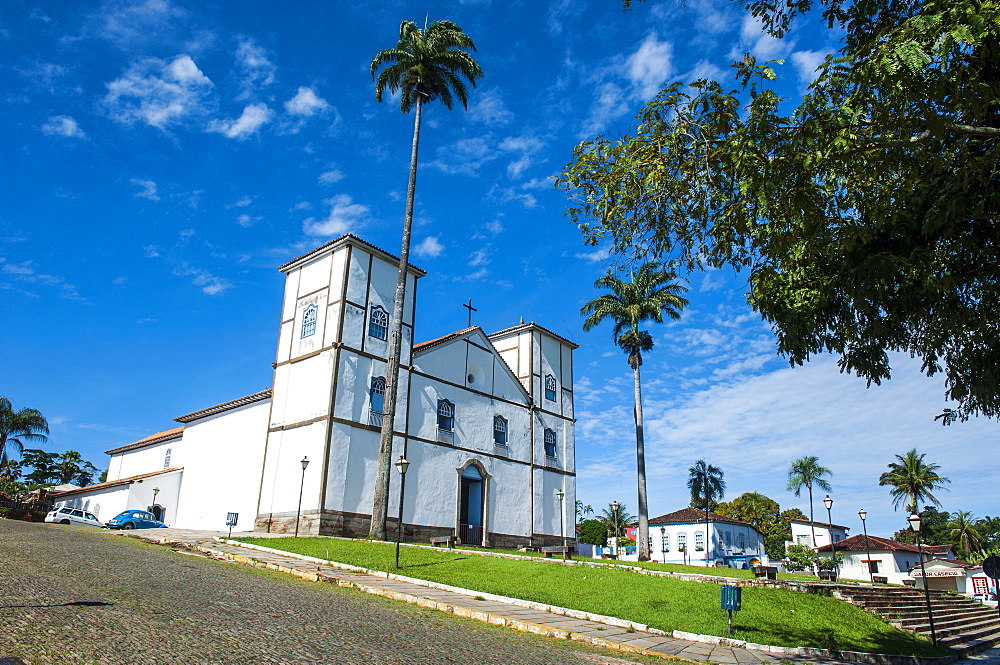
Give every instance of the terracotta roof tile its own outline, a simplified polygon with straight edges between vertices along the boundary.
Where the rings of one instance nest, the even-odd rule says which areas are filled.
[[[184,467],[176,467],[118,479],[113,481],[109,481],[74,490],[60,492],[56,498],[60,499],[66,496],[98,489],[104,489],[127,484],[148,478],[176,471],[182,471]]]
[[[788,521],[801,524],[814,525],[817,527],[841,529],[845,531],[849,531],[850,527],[842,525],[821,522],[819,521],[812,521],[805,519],[799,519],[793,518]]]
[[[271,397],[271,389],[267,389],[257,393],[239,398],[185,415],[175,418],[175,422],[188,423],[198,419],[224,412],[228,410],[265,400]]]
[[[174,438],[178,438],[182,435],[184,427],[182,426],[159,432],[133,443],[105,451],[105,454],[116,454],[163,442]]]
[[[649,519],[650,526],[663,524],[702,523],[706,522],[706,511],[700,509],[688,507],[677,511]],[[709,511],[708,516],[709,521],[714,522],[718,522],[753,527],[749,523],[716,514],[716,513]]]
[[[869,550],[886,551],[903,551],[913,553],[918,553],[918,547],[903,542],[871,536],[866,536],[859,534],[834,543],[838,552],[849,551],[864,552]],[[831,545],[825,545],[815,549],[819,552],[831,551]]]
[[[478,328],[478,326],[475,326],[453,332],[445,336],[416,344],[413,347],[413,352],[416,353],[422,352],[439,345],[455,339]]]

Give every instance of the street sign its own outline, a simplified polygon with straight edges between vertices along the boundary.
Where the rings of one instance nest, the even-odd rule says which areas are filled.
[[[991,555],[984,560],[982,565],[984,573],[995,580],[1000,578],[1000,557],[995,555]]]
[[[721,585],[721,609],[728,611],[728,632],[732,633],[732,612],[741,610],[742,592],[742,588],[738,586],[726,585]]]
[[[232,528],[237,525],[238,521],[238,513],[234,512],[227,512],[226,524],[229,528],[229,536],[231,539]]]

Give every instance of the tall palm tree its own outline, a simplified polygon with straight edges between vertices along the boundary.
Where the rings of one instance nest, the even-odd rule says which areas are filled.
[[[709,464],[703,459],[698,461],[689,470],[689,477],[687,485],[691,493],[692,506],[703,502],[705,513],[706,530],[705,549],[705,562],[708,567],[710,559],[711,542],[709,512],[710,504],[723,498],[726,487],[721,468]]]
[[[581,315],[585,317],[584,330],[588,331],[608,318],[614,322],[613,337],[615,342],[628,356],[628,362],[634,374],[634,413],[636,432],[638,488],[638,520],[637,549],[639,561],[649,560],[648,512],[644,452],[644,440],[640,372],[643,352],[649,352],[653,347],[653,341],[648,332],[638,330],[639,323],[646,321],[662,322],[665,315],[672,319],[679,319],[681,310],[690,302],[680,294],[687,291],[686,287],[676,282],[676,274],[654,261],[641,266],[628,282],[610,273],[595,281],[595,288],[609,291],[589,302],[581,310]]]
[[[813,503],[813,486],[828,492],[832,491],[829,482],[823,477],[831,475],[830,469],[819,465],[817,456],[804,456],[792,462],[788,475],[787,490],[793,492],[796,497],[800,496],[802,487],[806,487],[808,491],[809,503],[809,517],[813,548],[817,546],[815,533]],[[830,525],[830,536],[832,541],[832,525]]]
[[[940,501],[932,494],[933,490],[942,489],[950,480],[937,474],[940,465],[924,462],[925,454],[918,454],[915,448],[902,455],[896,455],[897,462],[888,463],[888,470],[879,477],[879,486],[893,486],[891,492],[894,508],[898,509],[901,503],[906,502],[903,508],[912,513],[917,513],[917,504],[930,502],[933,506],[941,506]]]
[[[972,514],[968,511],[958,511],[953,515],[953,519],[946,524],[952,542],[967,552],[972,552],[979,549],[983,544],[982,535],[976,527]]]
[[[624,504],[612,503],[602,510],[602,515],[598,518],[608,529],[609,535],[616,537],[621,537],[625,529],[633,525],[635,521],[635,517],[630,514]]]
[[[423,104],[438,99],[450,110],[456,98],[467,108],[468,95],[466,81],[474,87],[484,72],[466,50],[476,50],[473,41],[452,21],[438,21],[421,30],[414,21],[401,22],[398,44],[394,48],[381,50],[371,62],[370,71],[375,84],[375,98],[381,103],[385,91],[400,93],[400,111],[405,114],[414,109],[415,115],[402,239],[389,348],[384,406],[371,524],[369,538],[385,540],[388,509],[388,495],[395,410],[401,348],[401,331],[405,296],[415,191],[419,142]]]
[[[46,441],[49,430],[47,420],[38,410],[31,408],[24,408],[18,411],[14,411],[11,401],[4,397],[0,397],[0,463],[6,462],[10,457],[10,451],[15,451],[19,456],[24,448],[24,441]]]

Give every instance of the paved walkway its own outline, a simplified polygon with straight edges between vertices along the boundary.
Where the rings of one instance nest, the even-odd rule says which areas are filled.
[[[165,544],[174,544],[201,551],[217,558],[278,570],[316,581],[324,581],[356,588],[367,592],[440,610],[519,630],[589,643],[625,652],[676,657],[698,662],[709,661],[723,665],[767,665],[780,662],[815,663],[818,657],[768,653],[762,651],[690,641],[524,607],[513,604],[425,586],[405,581],[347,571],[286,555],[260,551],[214,541],[213,536],[226,537],[226,532],[210,532],[175,529],[123,532],[130,536]],[[1000,665],[1000,659],[987,652],[976,665]],[[844,661],[822,659],[824,663],[835,665]],[[266,537],[273,534],[251,534],[255,537]]]

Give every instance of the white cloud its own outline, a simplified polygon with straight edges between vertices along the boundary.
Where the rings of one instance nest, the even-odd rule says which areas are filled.
[[[421,258],[434,258],[439,256],[444,252],[444,247],[435,236],[429,236],[416,246],[414,250],[415,255]]]
[[[618,84],[608,81],[598,85],[593,94],[593,102],[588,117],[585,121],[580,134],[587,137],[607,131],[609,121],[619,117],[629,111],[631,107],[627,93]]]
[[[753,56],[760,60],[766,61],[780,58],[782,54],[794,47],[794,40],[780,39],[774,37],[766,33],[760,20],[748,12],[744,17],[741,29],[741,39],[740,46],[730,51],[730,57],[736,59],[742,52],[748,52]]]
[[[339,194],[324,201],[331,208],[325,219],[307,218],[303,223],[303,231],[309,236],[338,236],[363,226],[369,217],[369,208],[365,205],[354,203],[352,198],[345,194]]]
[[[469,267],[479,267],[488,265],[490,262],[490,253],[491,247],[487,246],[473,252],[470,256],[468,263]]]
[[[208,125],[208,131],[221,133],[227,137],[239,140],[243,140],[249,137],[264,125],[271,120],[273,113],[266,104],[260,103],[246,106],[238,119],[232,121],[214,120]]]
[[[168,62],[155,58],[149,58],[133,64],[121,77],[105,85],[109,91],[103,100],[115,120],[130,124],[138,120],[163,130],[170,125],[206,113],[208,98],[214,87],[210,79],[201,72],[190,56],[183,54]]]
[[[293,115],[311,116],[318,112],[326,109],[330,106],[328,102],[317,96],[315,92],[312,88],[304,87],[299,87],[295,96],[285,102],[284,107],[287,112]]]
[[[635,52],[626,60],[626,76],[643,99],[651,99],[657,94],[661,85],[673,74],[672,59],[672,46],[670,42],[659,41],[656,32],[651,32]]]
[[[253,198],[249,196],[245,196],[230,204],[226,208],[240,208],[250,206],[253,202]]]
[[[578,259],[584,260],[590,263],[600,263],[606,261],[610,256],[610,250],[606,248],[600,248],[591,252],[581,253],[575,253],[573,256]]]
[[[319,184],[330,185],[339,182],[344,178],[344,174],[338,169],[334,168],[321,174],[318,179]]]
[[[244,228],[248,228],[258,221],[262,219],[260,216],[254,216],[247,214],[242,214],[237,217],[237,224]]]
[[[500,150],[518,155],[516,159],[508,164],[507,170],[510,177],[514,179],[520,178],[525,169],[535,164],[534,157],[546,147],[546,142],[533,136],[506,137],[499,145]],[[536,163],[544,163],[544,159]]]
[[[187,11],[173,4],[168,0],[111,0],[103,3],[99,10],[92,16],[87,29],[88,33],[110,42],[120,48],[128,50],[138,49],[152,41],[172,41],[179,28],[190,16]],[[189,35],[190,31],[182,29],[181,34]]]
[[[232,283],[205,270],[193,267],[185,262],[172,271],[175,276],[184,277],[191,277],[191,283],[195,286],[199,286],[204,294],[208,295],[222,295],[227,290],[233,287]]]
[[[60,115],[50,118],[41,128],[42,132],[48,135],[70,138],[86,138],[85,134],[79,126],[75,119],[69,116]]]
[[[463,174],[471,176],[477,176],[480,169],[486,164],[496,159],[499,154],[489,137],[474,137],[461,139],[448,146],[443,146],[437,150],[437,159],[427,164],[428,167],[436,168],[448,174]]]
[[[814,81],[817,76],[817,70],[823,63],[829,51],[821,50],[814,51],[797,51],[791,54],[791,58],[796,70],[801,84],[803,88],[807,87]]]
[[[157,185],[154,181],[147,179],[133,178],[129,181],[139,189],[135,194],[136,197],[145,198],[152,201],[156,201],[160,200],[157,190]]]
[[[243,76],[242,85],[247,89],[265,87],[272,84],[275,78],[276,66],[269,60],[266,50],[261,47],[251,38],[244,38],[239,41],[236,53],[237,64]]]
[[[471,122],[494,125],[504,125],[510,123],[514,115],[505,105],[502,96],[498,90],[492,89],[477,93],[476,100],[469,109],[467,117]]]
[[[38,272],[35,268],[33,260],[26,260],[18,264],[9,263],[5,258],[0,257],[0,275],[8,275],[20,282],[55,288],[59,293],[60,297],[67,299],[89,304],[85,297],[81,296],[76,286],[69,283],[61,276]],[[27,295],[37,298],[37,294],[23,292]],[[0,287],[4,286],[0,282]]]

